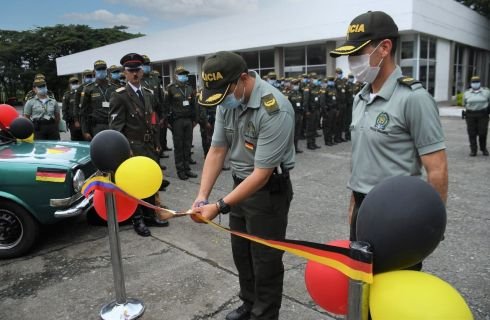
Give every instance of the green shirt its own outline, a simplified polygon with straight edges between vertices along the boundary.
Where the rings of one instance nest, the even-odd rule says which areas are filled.
[[[36,96],[28,101],[27,102],[24,107],[24,114],[30,116],[31,120],[36,121],[34,120],[47,119],[45,120],[55,119],[55,115],[60,113],[60,108],[58,104],[55,99],[49,98],[43,99],[43,101]]]
[[[472,89],[467,90],[464,94],[464,105],[468,111],[479,111],[484,110],[489,107],[490,99],[490,90],[487,88],[481,88],[476,91]]]
[[[282,93],[259,77],[255,71],[249,74],[255,78],[255,84],[248,103],[233,109],[226,109],[220,106],[217,107],[215,127],[212,139],[212,146],[221,147],[228,147],[230,151],[230,162],[233,173],[239,178],[244,179],[252,173],[255,167],[260,168],[273,168],[282,165],[288,169],[293,169],[295,162],[294,137],[294,111],[290,103]]]
[[[445,149],[444,136],[436,104],[434,100],[421,84],[410,78],[402,78],[401,68],[397,67],[384,84],[378,94],[371,98],[371,85],[366,85],[355,98],[353,106],[352,122],[350,127],[352,139],[352,173],[348,186],[351,190],[367,194],[376,184],[389,177],[403,175],[422,176],[422,164],[419,156]]]

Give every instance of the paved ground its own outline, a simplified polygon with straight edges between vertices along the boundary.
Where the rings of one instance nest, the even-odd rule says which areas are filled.
[[[127,296],[143,299],[147,309],[142,319],[176,319],[180,320],[223,319],[225,314],[239,305],[237,275],[230,253],[229,236],[204,225],[195,224],[186,217],[172,220],[169,228],[152,228],[152,237],[144,238],[137,236],[129,225],[121,226],[121,237]],[[114,299],[114,292],[106,227],[88,226],[83,216],[47,229],[36,249],[23,258],[0,261],[0,319],[24,320],[33,319],[97,319],[102,305]],[[424,264],[425,271],[436,275],[453,285],[464,297],[478,320],[490,320],[490,267],[489,222],[490,158],[481,156],[470,158],[464,122],[456,117],[443,117],[443,123],[447,139],[450,175],[447,230],[446,238]],[[306,152],[297,157],[297,166],[292,173],[295,195],[290,212],[288,238],[305,240],[323,243],[335,239],[346,239],[348,234],[346,211],[349,195],[345,187],[348,176],[350,160],[350,142],[332,147],[323,147],[317,152]],[[332,319],[311,301],[304,285],[304,260],[285,253],[286,271],[281,319],[288,320]],[[163,160],[170,167],[166,174],[172,185],[161,196],[168,208],[187,209],[196,195],[199,179],[181,181],[176,176],[172,157]],[[210,199],[215,200],[226,194],[231,187],[230,172],[223,172]],[[202,166],[202,152],[196,129],[194,158],[199,162],[194,167],[199,173]],[[226,216],[221,224],[228,225]]]

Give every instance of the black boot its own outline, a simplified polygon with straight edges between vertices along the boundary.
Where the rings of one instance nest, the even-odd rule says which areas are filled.
[[[485,148],[486,149],[482,150],[482,154],[485,156],[489,156],[489,151]]]
[[[316,149],[314,145],[310,143],[307,144],[307,149],[312,150],[316,150]]]
[[[198,176],[198,175],[190,170],[186,170],[188,171],[185,171],[185,175],[186,173],[187,177],[192,178],[197,178]]]
[[[133,221],[132,219],[134,229],[137,234],[143,237],[146,237],[151,236],[151,233],[147,226],[145,224],[144,219],[140,216],[136,216],[138,217],[133,217]]]
[[[250,319],[250,309],[245,306],[245,304],[243,304],[243,305],[234,310],[233,311],[226,315],[225,319],[228,320],[246,320]]]
[[[188,178],[188,177],[184,171],[179,171],[178,174],[179,179],[183,180],[187,180]]]

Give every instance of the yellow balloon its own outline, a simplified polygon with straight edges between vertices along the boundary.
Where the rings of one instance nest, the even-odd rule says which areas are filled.
[[[162,171],[157,163],[150,158],[142,156],[135,156],[137,157],[132,157],[124,161],[117,169],[115,173],[115,184],[120,188],[129,194],[139,199],[147,198],[155,194],[159,189],[161,185],[163,177]]]
[[[423,272],[403,270],[383,273],[374,276],[374,281],[370,289],[370,311],[373,320],[409,320],[413,319],[422,320],[472,320],[473,318],[471,311],[463,298],[456,289],[446,282],[435,276]]]
[[[22,139],[17,139],[24,142],[33,143],[34,139],[34,134],[31,134],[28,138]]]

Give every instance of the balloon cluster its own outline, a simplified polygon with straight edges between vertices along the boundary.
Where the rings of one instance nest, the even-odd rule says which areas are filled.
[[[34,127],[32,122],[28,119],[23,117],[19,117],[17,110],[13,107],[7,104],[0,104],[0,129],[5,131],[14,137],[18,139],[25,140],[32,142],[33,138]]]
[[[472,315],[464,300],[456,290],[439,278],[417,271],[401,271],[422,261],[434,251],[443,237],[446,225],[446,213],[445,206],[438,193],[428,183],[417,177],[399,176],[386,179],[371,190],[364,200],[358,212],[356,234],[357,240],[369,243],[373,252],[373,268],[375,276],[370,295],[370,307],[372,320],[387,319],[472,319]],[[327,311],[338,314],[347,314],[348,278],[341,273],[328,267],[309,261],[305,271],[305,280],[307,289],[314,301]],[[328,243],[348,248],[348,241],[342,240]]]
[[[116,193],[115,200],[117,212],[117,218],[119,222],[126,220],[135,212],[138,203],[135,199],[142,199],[150,197],[158,191],[162,182],[163,176],[162,172],[158,164],[153,160],[147,157],[139,156],[131,157],[131,151],[129,143],[125,136],[119,132],[114,130],[104,130],[95,135],[90,144],[90,151],[91,159],[94,165],[99,171],[115,173],[115,184],[125,192],[135,198],[132,198],[120,193]],[[93,197],[94,207],[96,211],[103,219],[107,219],[107,213],[105,202],[104,192],[96,190]]]

